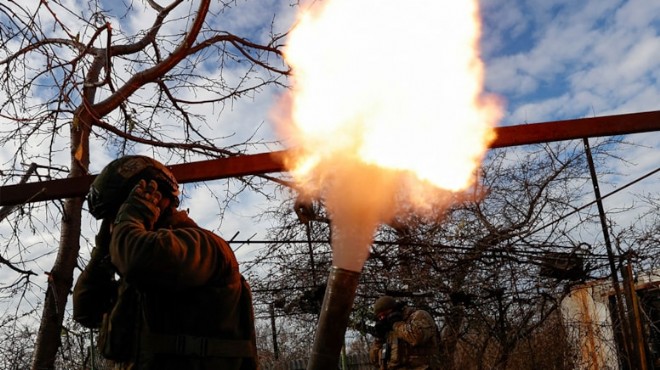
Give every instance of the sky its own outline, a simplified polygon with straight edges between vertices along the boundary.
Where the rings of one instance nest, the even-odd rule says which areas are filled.
[[[499,125],[512,125],[656,110],[660,109],[660,0],[592,0],[588,1],[556,0],[481,0],[482,34],[480,49],[485,68],[485,90],[500,97],[504,104],[504,115]],[[256,222],[254,218],[271,205],[258,194],[246,192],[221,217],[216,201],[211,201],[210,190],[221,194],[232,181],[218,180],[199,186],[184,186],[185,196],[182,205],[201,226],[218,231],[227,238],[239,233],[236,239],[264,239],[269,222]],[[233,103],[221,112],[202,112],[218,118],[218,123],[229,136],[218,141],[230,145],[254,133],[242,128],[262,124],[256,138],[269,142],[278,139],[270,111],[278,98],[279,91],[267,90],[249,99]],[[264,38],[273,25],[276,32],[285,32],[293,21],[296,8],[283,1],[260,0],[256,1],[238,1],[236,9],[224,13],[222,27],[238,34],[249,33],[256,40]],[[619,154],[626,161],[615,163],[617,176],[604,176],[601,180],[602,193],[606,193],[658,167],[660,156],[660,132],[628,135],[625,140],[635,144]],[[659,195],[660,178],[656,175],[605,201],[606,209],[633,203],[632,191]],[[104,164],[112,159],[112,153],[99,151],[92,154],[95,167],[90,169],[92,173],[98,173]],[[35,238],[40,253],[57,249],[57,237]],[[132,14],[122,21],[128,31],[151,21],[138,14]],[[260,246],[251,244],[240,247],[236,254],[241,261],[251,258]],[[13,155],[11,148],[5,145],[0,151],[0,166],[5,166]],[[88,219],[82,222],[88,236],[92,236],[96,226],[95,221]],[[434,60],[419,61],[419,67],[433,74]],[[40,276],[51,267],[43,262],[33,268]],[[0,267],[0,281],[11,279],[9,271]],[[68,152],[63,150],[57,162],[68,163]],[[0,226],[0,234],[10,232],[5,221]],[[235,76],[239,76],[240,66],[236,66]],[[281,149],[273,143],[272,150]],[[8,98],[0,95],[0,102]],[[226,137],[218,132],[215,137]],[[632,219],[634,214],[624,216]],[[42,298],[36,293],[34,299]]]
[[[660,2],[651,0],[558,1],[533,0],[529,1],[481,0],[480,4],[483,23],[481,53],[485,68],[485,90],[500,97],[504,103],[504,115],[499,125],[513,125],[656,110],[660,109]],[[626,140],[633,144],[618,154],[624,161],[612,164],[618,176],[604,176],[600,177],[601,193],[605,194],[657,168],[660,155],[660,132],[627,135]],[[605,207],[617,208],[633,203],[630,193],[658,193],[660,180],[656,175],[606,200]],[[424,61],[420,68],[433,71],[433,61]]]
[[[486,88],[505,98],[508,107],[501,125],[530,123],[658,110],[660,106],[660,2],[649,0],[620,1],[616,0],[594,1],[486,1],[481,1],[485,27],[483,34],[482,49],[487,71]],[[637,145],[627,147],[619,153],[625,161],[612,163],[616,176],[599,176],[602,195],[658,168],[660,152],[660,132],[627,135],[625,140]],[[631,193],[648,193],[658,195],[660,180],[656,175],[604,201],[605,210],[633,204]],[[635,217],[634,212],[619,215],[622,224]]]

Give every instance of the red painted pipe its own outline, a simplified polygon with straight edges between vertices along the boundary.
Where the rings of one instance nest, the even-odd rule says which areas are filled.
[[[593,137],[621,135],[656,131],[660,131],[660,111],[645,112],[550,122],[499,127],[495,128],[497,137],[489,148],[496,148]],[[186,163],[169,166],[180,183],[186,183],[233,177],[256,175],[285,171],[281,158],[285,151],[239,156]],[[85,195],[95,175],[5,186],[0,187],[0,206],[8,206],[32,202],[74,197]]]

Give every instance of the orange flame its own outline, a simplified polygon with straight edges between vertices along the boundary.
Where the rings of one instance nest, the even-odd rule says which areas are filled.
[[[493,128],[502,115],[496,100],[483,94],[483,64],[478,57],[480,27],[476,0],[447,1],[419,0],[405,3],[387,0],[330,0],[317,3],[315,7],[299,14],[298,24],[290,34],[285,54],[293,72],[293,88],[285,100],[290,114],[280,126],[296,153],[288,160],[288,168],[305,194],[323,198],[333,220],[333,263],[359,272],[368,254],[368,246],[378,224],[389,221],[396,213],[411,205],[417,209],[434,208],[452,198],[447,195],[470,187],[475,181],[475,173],[490,142],[495,139]],[[339,264],[345,254],[337,249],[357,250]]]

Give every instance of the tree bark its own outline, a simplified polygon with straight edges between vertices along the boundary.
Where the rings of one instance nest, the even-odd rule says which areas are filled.
[[[76,266],[80,248],[82,205],[85,197],[76,197],[65,200],[62,214],[60,230],[61,230],[60,241],[56,260],[51,271],[48,275],[48,283],[41,321],[36,341],[32,364],[32,370],[47,370],[54,369],[56,356],[61,343],[61,333],[65,309],[73,284],[73,272]],[[75,114],[70,129],[70,138],[71,170],[68,177],[76,177],[86,175],[89,164],[89,138],[94,114],[85,108],[80,108]],[[97,88],[91,88],[85,90],[83,98],[89,102],[94,100]],[[100,67],[91,69],[87,77],[97,78]],[[80,106],[87,107],[87,103]]]
[[[80,246],[79,242],[81,231],[81,213],[83,198],[72,198],[65,202],[62,219],[60,243],[56,260],[52,269],[48,275],[48,283],[41,321],[35,345],[35,352],[33,357],[32,370],[54,369],[55,358],[61,343],[61,332],[64,313],[73,281],[73,274]]]

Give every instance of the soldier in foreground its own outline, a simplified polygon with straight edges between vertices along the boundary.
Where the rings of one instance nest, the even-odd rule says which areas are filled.
[[[414,370],[439,369],[438,342],[438,333],[436,325],[432,317],[427,311],[411,308],[389,296],[381,296],[374,304],[374,313],[376,317],[376,338],[370,349],[370,360],[378,368],[382,370],[389,369]]]
[[[209,231],[201,228],[183,211],[178,210],[179,187],[176,180],[167,167],[147,156],[125,156],[108,164],[92,183],[87,200],[90,213],[102,222],[90,260],[75,284],[73,297],[74,319],[86,327],[99,329],[98,348],[103,357],[114,362],[115,369],[151,370],[186,369],[194,370],[213,369],[257,369],[254,318],[250,288],[240,272],[236,258],[226,241]]]

